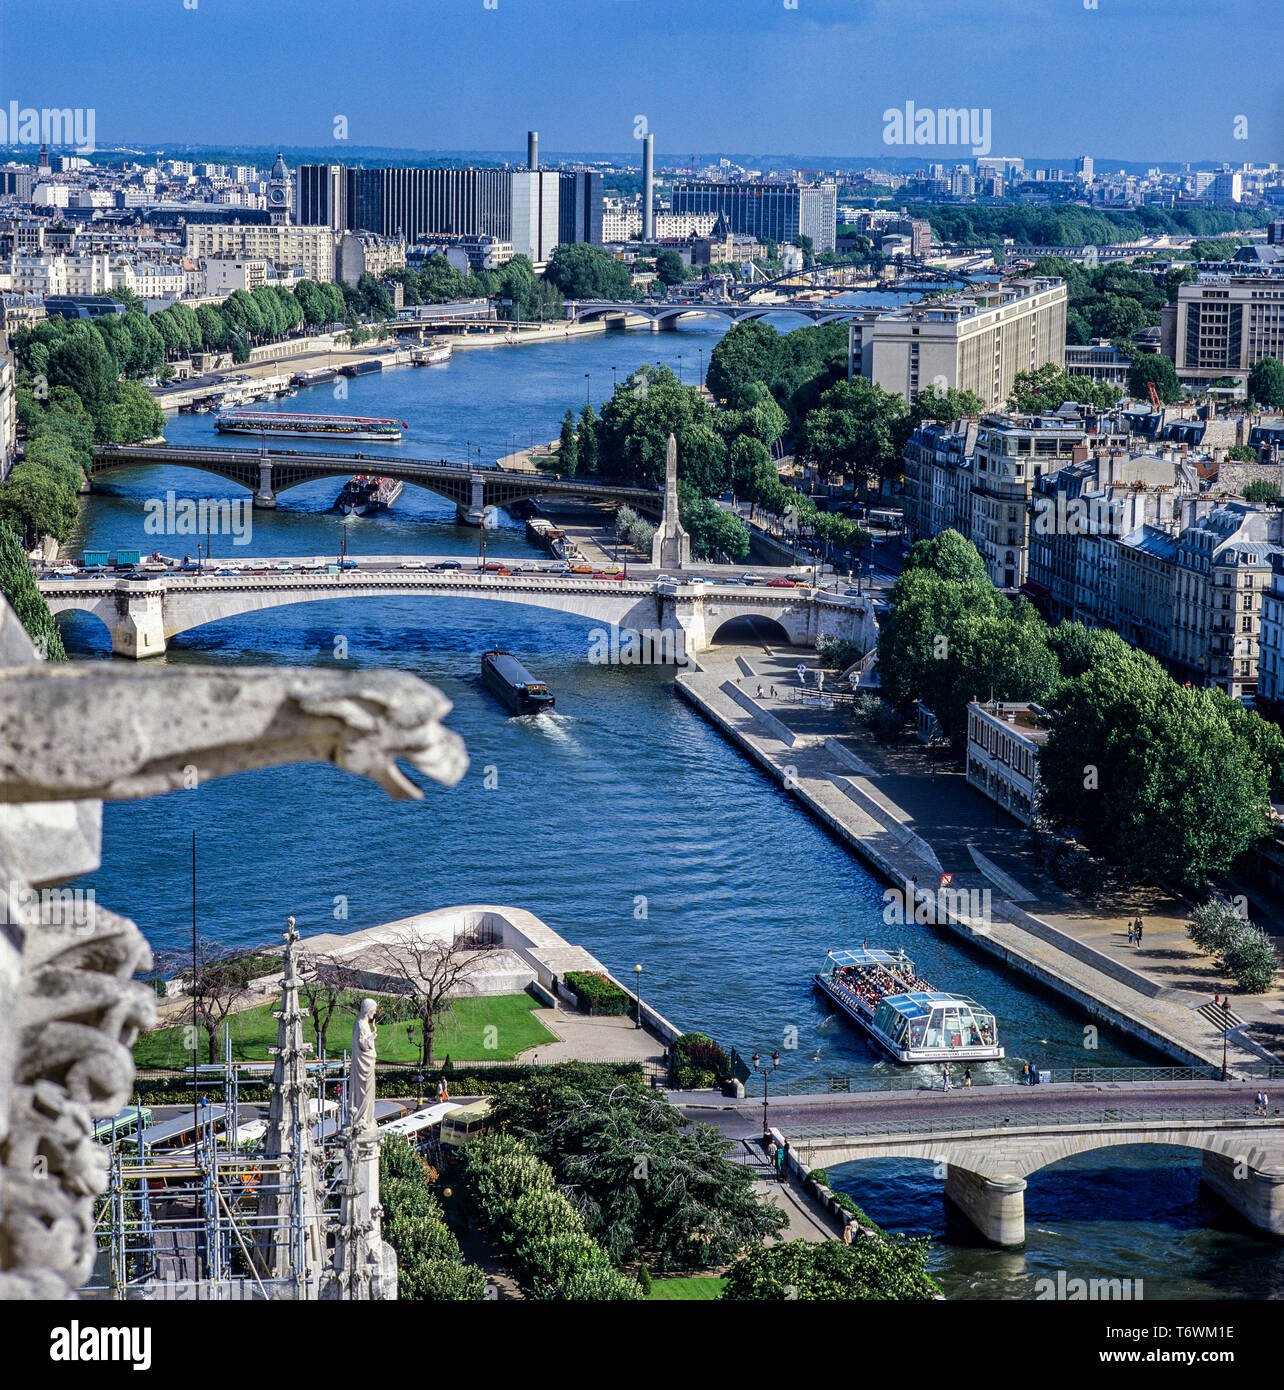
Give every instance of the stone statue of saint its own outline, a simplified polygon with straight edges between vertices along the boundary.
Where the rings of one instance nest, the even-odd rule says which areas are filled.
[[[377,1030],[374,1021],[377,1004],[375,1000],[367,998],[363,1000],[354,1022],[351,1055],[351,1126],[354,1135],[375,1132],[374,1108],[376,1089],[375,1063]]]

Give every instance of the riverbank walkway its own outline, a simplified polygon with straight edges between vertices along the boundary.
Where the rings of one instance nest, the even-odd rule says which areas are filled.
[[[1050,881],[1033,860],[1026,829],[970,786],[953,758],[915,743],[886,747],[853,726],[846,705],[823,706],[815,697],[815,652],[766,645],[755,647],[718,647],[699,655],[700,668],[678,674],[679,691],[893,885],[904,888],[906,900],[936,892],[945,873],[958,901],[988,904],[988,914],[957,912],[948,928],[1082,1007],[1085,1012],[1085,1065],[1092,1064],[1092,1020],[1104,1020],[1178,1059],[1221,1065],[1224,1031],[1213,999],[1233,986],[1190,942],[1184,929],[1189,905],[1156,889],[1139,890],[1124,901],[1106,898],[1091,904],[1074,899]],[[1231,1068],[1284,1056],[1284,990],[1277,988],[1262,996],[1234,996],[1226,1055]],[[1145,924],[1142,948],[1127,946],[1127,922],[1140,914]],[[796,669],[805,665],[810,702],[804,702]]]

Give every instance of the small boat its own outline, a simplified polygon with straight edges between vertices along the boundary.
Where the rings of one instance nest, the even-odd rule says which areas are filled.
[[[412,349],[411,361],[414,366],[422,366],[439,364],[449,361],[453,351],[452,345],[445,342],[435,341],[429,345]]]
[[[365,359],[357,362],[343,365],[339,369],[340,373],[350,378],[383,371],[383,362],[378,359]]]
[[[496,694],[513,714],[531,714],[554,708],[555,699],[543,681],[536,680],[512,654],[496,650],[485,653],[482,658],[482,675],[484,684]]]
[[[364,516],[385,510],[393,504],[404,490],[404,483],[397,479],[373,475],[356,475],[347,482],[335,502],[335,509],[345,515]]]
[[[912,1064],[965,1062],[1002,1059],[1005,1050],[999,1045],[994,1015],[966,996],[939,991],[918,976],[912,961],[901,951],[862,948],[858,950],[829,952],[821,971],[813,977],[814,983],[834,1004],[898,1061]]]

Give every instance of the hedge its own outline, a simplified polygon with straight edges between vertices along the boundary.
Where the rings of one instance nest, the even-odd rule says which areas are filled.
[[[680,1036],[673,1044],[673,1085],[680,1090],[708,1089],[721,1085],[731,1077],[731,1064],[728,1055],[720,1045],[703,1033],[691,1032]]]
[[[482,1301],[488,1296],[483,1272],[464,1261],[456,1238],[446,1223],[439,1203],[429,1187],[425,1165],[405,1139],[395,1135],[385,1137],[380,1152],[380,1200],[384,1211],[383,1234],[396,1254],[399,1268],[398,1297],[400,1301]]]
[[[590,1015],[607,1016],[618,1016],[627,1013],[631,1002],[630,996],[618,985],[601,973],[572,971],[563,976],[567,988],[575,995],[578,1005]]]
[[[618,1272],[601,1246],[586,1231],[583,1218],[557,1188],[552,1169],[520,1141],[508,1135],[483,1135],[469,1142],[460,1155],[466,1189],[478,1216],[503,1253],[506,1267],[529,1299],[545,1301],[629,1301],[641,1298],[639,1284]]]

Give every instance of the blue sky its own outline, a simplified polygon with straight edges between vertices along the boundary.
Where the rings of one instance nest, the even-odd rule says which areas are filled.
[[[538,128],[544,151],[634,152],[637,116],[656,133],[658,163],[716,152],[837,156],[919,154],[883,144],[883,111],[895,105],[990,108],[994,154],[1136,160],[1284,160],[1284,64],[1280,58],[1281,0],[778,0],[488,0],[397,0],[0,0],[0,104],[93,108],[99,147],[130,141],[334,146],[334,119],[347,117],[349,145],[449,150],[520,150],[528,127]],[[924,160],[964,158],[967,151],[921,150]],[[1233,138],[1238,116],[1247,118],[1248,139]]]

